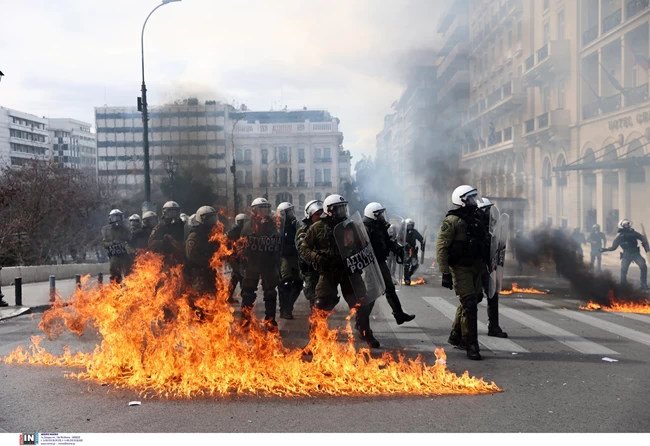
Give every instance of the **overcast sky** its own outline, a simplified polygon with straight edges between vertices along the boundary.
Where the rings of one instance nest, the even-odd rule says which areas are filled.
[[[345,147],[352,150],[356,161],[363,154],[374,154],[376,134],[381,130],[384,116],[403,90],[405,64],[434,62],[422,52],[435,46],[438,39],[435,29],[443,0],[299,0],[185,0],[161,7],[148,22],[145,38],[146,77],[150,104],[155,105],[190,95],[244,104],[254,110],[266,110],[286,105],[290,108],[324,108],[340,118]],[[6,74],[0,85],[0,105],[48,117],[72,117],[94,123],[94,106],[135,106],[141,83],[140,32],[146,15],[160,2],[156,0],[0,0],[0,70]]]

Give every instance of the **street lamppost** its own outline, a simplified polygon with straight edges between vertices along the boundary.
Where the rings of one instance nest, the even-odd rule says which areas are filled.
[[[170,179],[171,185],[171,198],[173,201],[175,197],[174,194],[174,185],[175,175],[178,171],[179,164],[169,155],[167,159],[164,163],[164,168],[168,175]]]
[[[149,154],[148,125],[148,114],[145,78],[144,55],[144,33],[147,22],[153,13],[159,8],[169,3],[182,1],[180,0],[162,0],[162,2],[150,12],[145,21],[142,28],[141,37],[142,69],[142,85],[141,89],[142,93],[141,102],[138,108],[142,110],[143,130],[144,166],[145,196],[145,201],[142,206],[143,213],[154,209],[151,202],[151,182],[150,177]]]

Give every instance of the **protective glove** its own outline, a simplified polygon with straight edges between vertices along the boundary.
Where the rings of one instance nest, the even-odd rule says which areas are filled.
[[[322,255],[319,254],[316,259],[316,264],[318,265],[318,269],[322,271],[332,271],[333,267],[333,263],[326,257]]]
[[[453,289],[453,282],[452,275],[449,273],[443,273],[442,276],[442,286],[451,290]]]
[[[600,253],[607,252],[610,250],[607,248],[600,248],[599,251]]]

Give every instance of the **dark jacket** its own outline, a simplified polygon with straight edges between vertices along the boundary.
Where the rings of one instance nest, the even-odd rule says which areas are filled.
[[[364,217],[363,221],[376,258],[378,262],[385,262],[391,252],[398,254],[400,247],[395,241],[391,239],[388,233],[388,228],[390,224],[376,220]]]
[[[186,244],[186,259],[187,257],[186,270],[196,291],[202,291],[211,290],[215,287],[216,271],[210,266],[210,262],[214,254],[219,248],[219,242],[209,242],[211,228],[203,225],[194,226],[187,239]]]
[[[297,231],[298,220],[294,217],[295,218],[285,220],[284,233],[282,252],[282,257],[294,257],[298,256],[297,248],[295,242]]]
[[[300,256],[303,260],[317,267],[321,271],[327,270],[322,263],[323,257],[333,269],[343,268],[343,262],[334,239],[333,229],[339,222],[329,216],[316,222],[308,229],[302,242],[298,248]]]
[[[168,260],[173,260],[178,263],[183,263],[185,259],[184,236],[184,230],[185,224],[180,220],[176,223],[169,225],[163,220],[153,229],[149,238],[148,246],[153,252],[165,255]],[[165,235],[169,235],[173,238],[174,242],[167,239]]]
[[[133,231],[131,238],[131,245],[136,249],[144,249],[148,248],[148,242],[152,229],[144,227]]]
[[[612,247],[606,249],[609,251],[614,251],[620,246],[623,250],[623,255],[633,255],[640,252],[638,245],[639,240],[647,253],[650,249],[647,240],[638,232],[632,229],[619,229],[617,237],[614,239]]]
[[[604,234],[600,231],[595,232],[591,231],[587,240],[591,247],[591,252],[595,253],[599,253],[601,248],[605,247],[607,242],[606,243],[606,238]]]
[[[416,246],[416,241],[419,241],[421,245],[424,244],[424,239],[420,233],[415,229],[411,229],[413,230],[407,230],[405,240],[406,245],[410,247],[415,248]]]

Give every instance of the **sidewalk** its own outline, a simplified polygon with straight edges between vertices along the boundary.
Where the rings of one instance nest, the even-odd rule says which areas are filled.
[[[9,307],[0,307],[0,320],[11,318],[32,311],[36,311],[44,309],[49,306],[49,282],[37,282],[22,285],[22,307],[15,307],[15,286],[2,286],[2,292],[4,295],[4,299],[9,305]],[[74,292],[76,284],[74,279],[56,280],[56,290],[62,298],[66,299]]]

